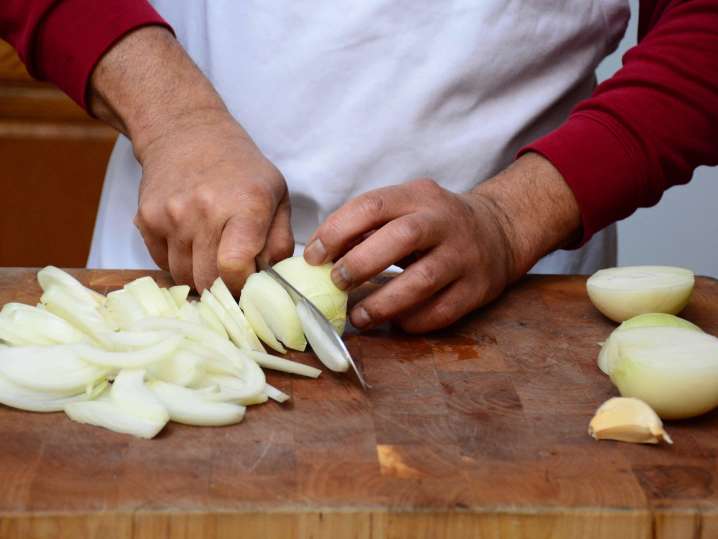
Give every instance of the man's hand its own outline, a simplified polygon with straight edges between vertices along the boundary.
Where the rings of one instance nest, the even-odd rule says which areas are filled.
[[[90,101],[92,112],[129,136],[143,170],[138,209],[135,221],[155,262],[162,268],[170,270],[176,282],[193,285],[200,292],[220,274],[234,292],[239,292],[246,278],[255,268],[254,259],[259,256],[271,261],[292,255],[294,243],[290,225],[290,209],[286,184],[281,174],[263,155],[248,135],[232,117],[212,86],[169,32],[162,28],[152,27],[135,31],[116,44],[100,62],[92,75]]]
[[[221,275],[230,288],[238,293],[248,275],[255,270],[254,258],[260,256],[269,261],[277,261],[292,255],[294,245],[290,223],[290,208],[286,185],[281,174],[261,153],[233,119],[228,117],[208,118],[206,112],[204,117],[176,127],[156,140],[142,152],[143,175],[140,188],[139,205],[135,221],[155,262],[162,268],[169,269],[176,282],[193,284],[199,292],[210,285],[217,276]]]
[[[347,289],[358,285],[392,265],[411,257],[414,261],[407,266],[404,272],[355,306],[351,314],[351,322],[361,329],[394,319],[408,332],[423,332],[447,326],[463,315],[497,297],[507,285],[521,276],[542,256],[573,238],[579,227],[578,208],[571,192],[556,169],[539,155],[526,155],[497,177],[482,184],[468,194],[451,193],[430,180],[421,180],[369,192],[354,199],[328,217],[312,237],[305,252],[305,259],[313,265],[336,259],[332,277],[339,288]]]

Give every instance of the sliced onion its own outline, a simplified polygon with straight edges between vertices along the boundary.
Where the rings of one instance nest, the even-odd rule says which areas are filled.
[[[238,304],[234,299],[221,277],[217,277],[210,290],[213,295],[219,302],[234,321],[239,330],[239,334],[235,342],[241,348],[247,350],[253,350],[261,352],[265,351],[259,339],[244,315]]]
[[[173,300],[172,305],[152,277],[146,276],[134,280],[124,286],[124,289],[131,293],[142,306],[148,315],[153,316],[170,316],[177,310]]]
[[[169,288],[169,292],[173,299],[178,309],[180,309],[187,303],[187,299],[189,295],[191,288],[187,285],[177,285]]]
[[[109,323],[101,314],[98,307],[94,305],[89,305],[79,301],[67,293],[62,288],[51,286],[42,294],[41,301],[48,311],[58,316],[89,336],[100,342],[98,335],[107,332],[112,331],[117,328]]]
[[[145,309],[135,297],[135,296],[125,289],[110,292],[107,296],[107,300],[105,306],[106,311],[118,327],[124,329],[130,326],[134,322],[147,316]]]
[[[321,374],[321,370],[304,364],[261,352],[252,351],[247,353],[250,357],[262,367],[288,373],[296,374],[312,378],[316,378]]]
[[[125,433],[144,438],[151,438],[161,431],[164,426],[169,420],[169,415],[165,407],[152,391],[144,385],[144,371],[132,371],[121,371],[115,379],[111,390],[96,400],[92,401],[71,403],[65,406],[65,413],[73,420],[82,423],[103,427],[116,432]]]
[[[284,288],[266,273],[262,272],[250,276],[243,287],[241,297],[246,297],[256,307],[267,326],[271,329],[273,335],[287,347],[295,350],[302,351],[306,348],[306,340],[293,301]]]
[[[0,403],[10,407],[28,411],[39,412],[53,412],[62,411],[66,405],[75,402],[80,402],[89,400],[95,397],[93,394],[88,395],[86,392],[68,395],[62,395],[29,389],[13,383],[5,377],[0,375]]]
[[[58,345],[50,347],[12,347],[0,348],[0,373],[13,383],[33,390],[65,395],[82,392],[85,388],[106,375],[108,369],[87,363],[81,360],[76,350],[79,345]]]
[[[272,349],[280,353],[286,353],[286,349],[276,338],[262,316],[261,312],[247,296],[243,295],[240,300],[240,305],[248,322],[257,336]]]
[[[198,312],[203,325],[207,328],[211,330],[219,336],[225,339],[229,339],[229,336],[224,326],[221,321],[214,312],[207,304],[201,302],[193,303]]]
[[[189,389],[181,386],[158,381],[148,383],[150,388],[168,410],[171,420],[188,425],[211,426],[223,426],[237,423],[241,421],[245,412],[245,407],[240,405],[227,402],[214,401],[206,399],[206,392]]]
[[[143,367],[166,359],[175,353],[184,340],[184,335],[173,335],[153,345],[132,351],[116,352],[103,350],[89,345],[77,345],[74,350],[82,360],[95,365],[116,369],[126,369]]]
[[[48,266],[37,272],[37,279],[44,292],[53,287],[62,288],[66,293],[70,295],[78,301],[93,307],[103,305],[105,301],[104,296],[86,287],[78,280],[66,272],[54,266]]]
[[[266,395],[271,399],[279,403],[283,403],[289,400],[290,396],[277,388],[267,383],[265,390]]]

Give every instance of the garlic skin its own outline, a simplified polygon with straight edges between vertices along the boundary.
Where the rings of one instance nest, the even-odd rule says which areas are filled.
[[[633,266],[599,270],[588,279],[586,284],[589,297],[596,308],[607,317],[617,322],[622,322],[641,314],[650,313],[658,313],[677,314],[685,307],[689,300],[694,286],[694,273],[688,269],[666,266]]]
[[[589,425],[588,432],[595,440],[605,439],[621,441],[632,443],[641,443],[656,444],[662,441],[672,445],[673,441],[664,429],[660,418],[648,405],[639,399],[622,397],[614,397],[603,403],[597,410]]]
[[[597,363],[600,370],[610,376],[614,365],[618,358],[618,351],[615,337],[619,332],[630,329],[640,327],[680,327],[696,331],[702,332],[702,329],[690,322],[674,315],[662,313],[646,313],[632,318],[623,322],[613,331],[609,337],[603,344],[598,357]]]

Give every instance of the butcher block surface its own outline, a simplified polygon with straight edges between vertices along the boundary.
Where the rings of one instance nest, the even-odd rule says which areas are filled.
[[[325,372],[316,380],[269,372],[268,381],[291,395],[289,404],[269,403],[249,408],[242,424],[224,428],[189,427],[170,423],[155,440],[143,440],[72,422],[61,413],[33,414],[0,407],[0,538],[98,537],[103,539],[164,537],[391,538],[581,538],[718,537],[718,413],[666,425],[675,445],[653,446],[594,440],[587,435],[587,425],[597,406],[617,392],[595,365],[599,345],[615,326],[594,309],[585,294],[585,277],[533,276],[522,281],[499,300],[442,333],[412,337],[389,328],[346,336],[348,347],[363,368],[372,389],[365,394],[351,376]],[[694,294],[684,316],[710,333],[718,334],[718,281],[698,277]],[[39,294],[33,270],[4,269],[0,271],[0,301],[38,302]],[[74,273],[93,288],[105,293],[140,275],[139,271],[79,271]],[[293,359],[316,365],[313,355],[293,353]],[[156,272],[157,280],[168,285],[168,275]]]

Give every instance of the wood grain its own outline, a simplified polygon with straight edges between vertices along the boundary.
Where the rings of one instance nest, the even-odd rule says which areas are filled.
[[[73,423],[61,414],[32,414],[0,407],[0,538],[100,537],[105,538],[188,537],[377,538],[593,538],[716,537],[718,533],[718,413],[667,425],[675,446],[645,446],[593,440],[585,433],[594,408],[616,391],[595,366],[598,345],[615,326],[595,311],[586,297],[584,277],[527,277],[496,303],[443,332],[420,337],[403,335],[388,328],[345,337],[349,346],[374,388],[365,395],[349,377],[325,372],[315,381],[270,372],[269,380],[293,397],[288,405],[272,403],[250,408],[243,423],[230,428],[207,429],[170,424],[156,440],[141,440]],[[683,315],[713,334],[718,333],[718,282],[698,277],[694,296]],[[0,304],[13,300],[33,302],[40,296],[31,270],[0,270]],[[78,277],[102,292],[118,287],[141,272],[77,270]],[[295,354],[294,359],[316,365],[311,354]],[[156,273],[158,280],[169,283],[167,274]]]

